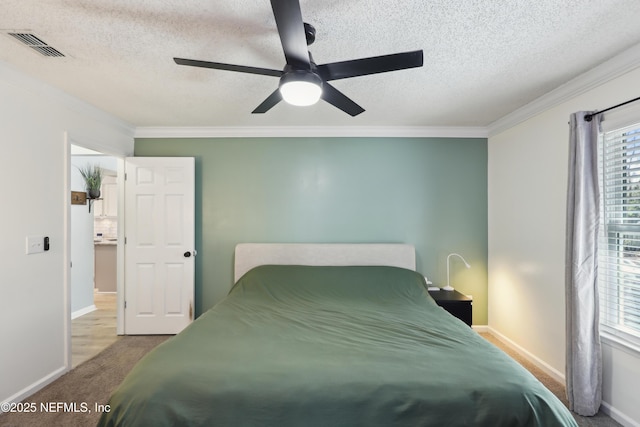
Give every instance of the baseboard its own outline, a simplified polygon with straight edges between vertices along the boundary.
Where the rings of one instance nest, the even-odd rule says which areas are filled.
[[[511,340],[491,327],[487,327],[489,333],[493,335],[502,342],[511,348],[543,371],[557,381],[565,385],[565,375],[545,362]]]
[[[488,325],[472,325],[472,329],[477,332],[480,333],[485,333],[489,332],[489,328]]]
[[[69,370],[65,367],[61,367],[54,371],[48,375],[26,387],[2,402],[13,403],[19,402],[35,393],[56,380],[67,372]],[[0,407],[0,414],[4,412]]]
[[[91,305],[75,311],[71,313],[71,318],[72,320],[89,313],[94,311],[98,309],[97,308],[94,304]]]
[[[637,422],[615,408],[608,403],[603,401],[601,404],[600,410],[625,427],[640,427],[640,423]]]
[[[566,379],[565,375],[558,371],[511,340],[494,329],[487,326],[485,330],[479,330],[484,327],[479,325],[477,330],[475,325],[473,329],[482,332],[489,332],[506,345],[508,346],[549,375],[557,381],[565,385]],[[601,404],[600,410],[625,427],[640,427],[640,423],[634,420],[608,403],[604,401]]]

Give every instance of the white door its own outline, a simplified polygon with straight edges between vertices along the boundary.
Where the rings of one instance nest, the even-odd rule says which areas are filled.
[[[176,334],[193,321],[195,255],[194,226],[194,158],[157,158],[133,157],[125,160],[125,176],[125,335],[146,334]]]

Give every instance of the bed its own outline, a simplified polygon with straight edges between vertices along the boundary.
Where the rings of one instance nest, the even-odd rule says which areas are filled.
[[[239,277],[227,297],[174,337],[157,347],[137,364],[110,398],[110,412],[103,414],[98,426],[469,426],[577,426],[566,407],[531,374],[463,323],[437,306],[426,290],[424,278],[415,271],[414,249],[405,245],[372,245],[343,247],[273,246],[256,245],[236,248],[235,274]]]

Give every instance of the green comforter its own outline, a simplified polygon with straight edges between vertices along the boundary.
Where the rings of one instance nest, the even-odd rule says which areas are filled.
[[[574,419],[561,402],[527,371],[468,327],[438,307],[428,294],[422,276],[412,271],[390,267],[338,267],[262,266],[248,272],[233,288],[228,296],[178,335],[159,346],[136,365],[110,399],[111,411],[102,416],[99,426],[306,426],[541,426],[576,426]]]

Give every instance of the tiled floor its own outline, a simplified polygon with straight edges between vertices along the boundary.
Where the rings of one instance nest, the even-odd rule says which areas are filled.
[[[120,338],[116,334],[116,293],[96,293],[94,295],[94,300],[97,310],[72,320],[72,368],[74,368],[83,362],[90,359],[104,349]]]

